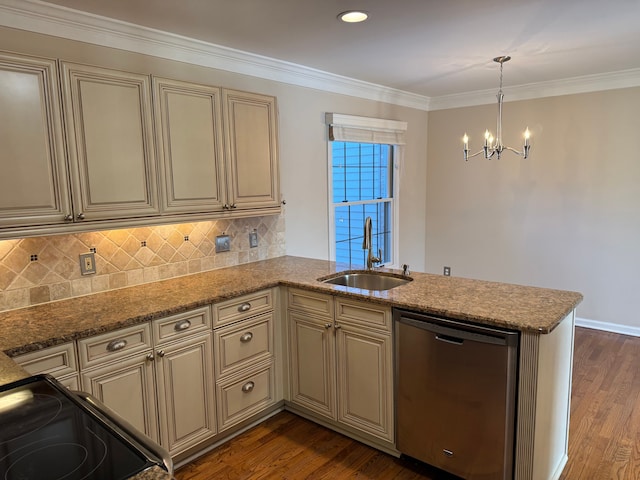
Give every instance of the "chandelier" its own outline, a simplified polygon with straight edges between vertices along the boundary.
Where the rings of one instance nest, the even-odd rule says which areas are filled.
[[[519,151],[508,146],[503,145],[502,140],[502,108],[504,95],[502,90],[503,80],[503,64],[512,58],[509,56],[498,56],[492,60],[500,64],[500,88],[497,96],[498,106],[497,130],[495,140],[489,130],[485,130],[485,139],[483,149],[473,154],[469,155],[468,135],[465,133],[463,138],[464,148],[464,157],[465,161],[482,153],[486,159],[491,159],[494,155],[500,160],[503,150],[508,150],[526,159],[528,157],[530,149],[530,134],[528,126],[524,133],[524,141],[523,150]]]

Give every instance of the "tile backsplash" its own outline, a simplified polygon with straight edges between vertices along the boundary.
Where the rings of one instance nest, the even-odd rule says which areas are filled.
[[[236,219],[135,228],[9,240],[0,240],[0,311],[7,310],[155,281],[285,255],[285,236],[284,215]],[[83,276],[80,271],[79,254],[95,252],[96,273]],[[230,235],[231,251],[215,253],[215,237],[224,234]],[[249,233],[255,230],[258,235],[258,247],[250,248]]]

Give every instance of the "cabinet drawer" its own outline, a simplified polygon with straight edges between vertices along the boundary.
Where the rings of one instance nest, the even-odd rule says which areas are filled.
[[[392,323],[391,308],[360,301],[352,301],[337,297],[336,302],[336,323],[348,323],[369,328],[373,327],[390,332],[392,327]]]
[[[150,327],[148,323],[138,325],[79,340],[78,345],[80,364],[81,369],[111,361],[133,353],[141,352],[151,348],[151,342]]]
[[[209,306],[159,319],[152,322],[152,327],[154,344],[157,345],[199,332],[206,331],[211,329],[211,318],[210,307]]]
[[[288,308],[303,312],[319,314],[319,315],[333,317],[334,310],[333,301],[333,297],[329,295],[303,290],[293,289],[288,289]]]
[[[270,289],[235,298],[218,304],[214,304],[214,327],[218,327],[224,325],[247,318],[251,317],[258,314],[273,310],[273,291]]]
[[[273,362],[268,362],[242,375],[232,377],[222,382],[218,382],[216,386],[216,393],[219,431],[222,431],[262,411],[269,406],[275,403],[275,382]]]
[[[44,349],[14,357],[13,360],[32,375],[48,373],[57,378],[69,374],[77,373],[77,364],[75,350],[73,342],[67,343]]]
[[[274,353],[273,311],[250,319],[215,330],[214,335],[216,358],[216,379],[232,372],[272,357]]]

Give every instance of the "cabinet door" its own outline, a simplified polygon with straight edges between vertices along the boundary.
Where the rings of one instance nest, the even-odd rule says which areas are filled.
[[[388,441],[394,441],[393,414],[393,399],[392,354],[391,335],[360,329],[342,324],[336,333],[339,399],[338,406],[338,421]]]
[[[152,352],[140,353],[117,362],[98,367],[82,372],[82,383],[83,389],[94,396],[140,431],[156,442],[158,438],[154,374],[152,361],[146,356]]]
[[[219,88],[154,77],[153,83],[157,143],[160,163],[162,209],[166,213],[192,213],[218,211],[222,209],[226,199],[223,158],[222,115],[221,111],[220,92]]]
[[[336,419],[335,351],[335,344],[332,321],[290,311],[289,310],[290,348],[291,401],[332,419]]]
[[[226,154],[228,166],[227,175],[230,207],[238,209],[249,208],[279,207],[279,186],[276,101],[274,97],[230,90],[223,90],[224,106],[224,115],[226,130]]]
[[[62,62],[63,92],[74,207],[76,220],[95,220],[137,217],[159,213],[151,111],[150,80],[148,76]]]
[[[71,207],[67,176],[56,64],[54,60],[26,57],[8,54],[0,54],[0,111],[2,115],[0,126],[0,163],[2,170],[0,177],[0,227],[9,227],[25,225],[43,225],[64,222],[66,216],[71,214]]]
[[[211,332],[156,348],[155,355],[158,386],[158,401],[161,430],[161,443],[173,456],[216,434],[212,345]]]

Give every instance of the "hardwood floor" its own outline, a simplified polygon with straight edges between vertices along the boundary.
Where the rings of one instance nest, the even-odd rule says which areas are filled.
[[[640,480],[640,338],[576,328],[569,451],[569,460],[560,480]],[[413,479],[442,480],[455,478],[420,463],[392,457],[287,412],[279,414],[176,472],[176,480],[307,479],[358,479],[405,480]]]

